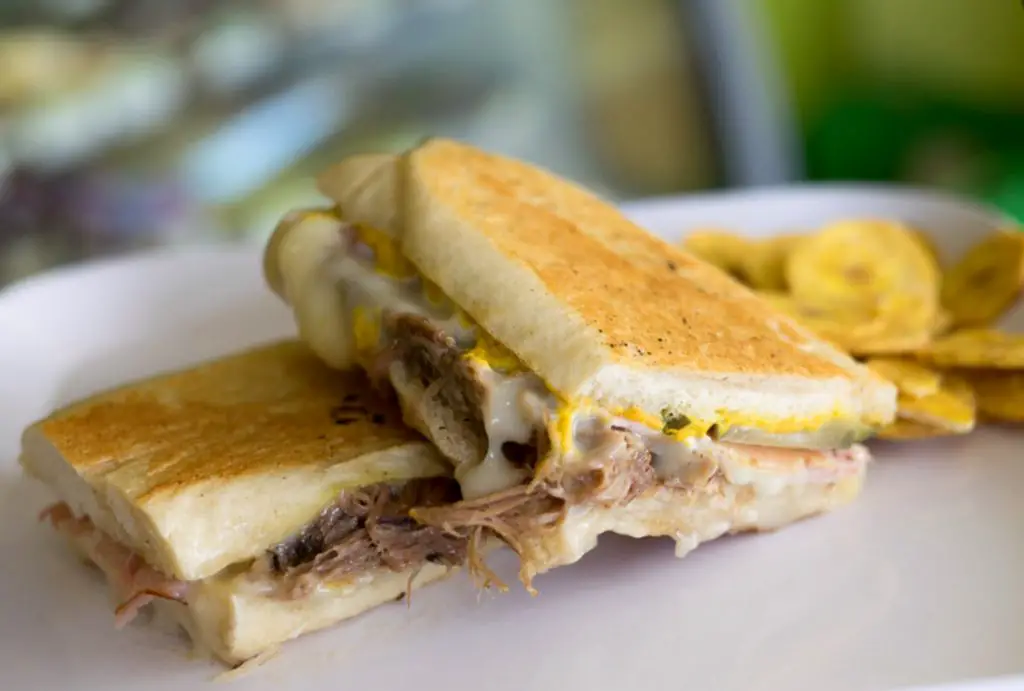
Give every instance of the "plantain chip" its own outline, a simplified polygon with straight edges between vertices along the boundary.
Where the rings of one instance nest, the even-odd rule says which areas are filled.
[[[948,333],[953,324],[953,318],[951,312],[941,307],[936,310],[929,330],[932,337],[937,337]]]
[[[913,228],[911,232],[913,236],[917,241],[921,247],[925,250],[935,263],[936,266],[941,266],[941,255],[935,242],[931,236],[921,229]]]
[[[759,290],[755,291],[760,298],[770,304],[778,310],[791,316],[797,316],[800,312],[800,307],[791,296],[782,291],[768,290]]]
[[[940,372],[931,369],[911,360],[889,357],[874,357],[867,360],[866,364],[872,371],[893,383],[901,394],[914,398],[919,398],[937,393],[941,389],[942,376]]]
[[[843,346],[846,351],[855,357],[862,358],[877,356],[893,356],[902,355],[914,352],[928,343],[931,335],[925,331],[907,331],[897,330],[879,333],[860,340],[853,340],[852,336],[848,336]]]
[[[685,237],[682,243],[682,248],[697,257],[715,266],[736,278],[745,282],[746,278],[743,274],[743,261],[749,250],[752,241],[727,231],[714,229],[706,229],[692,232]]]
[[[782,236],[774,246],[768,241],[746,241],[745,245],[719,239],[713,241],[730,248],[734,274],[743,276],[765,301],[820,337],[863,361],[877,375],[892,382],[899,390],[897,419],[877,434],[883,439],[904,440],[965,434],[973,430],[978,419],[1024,423],[1024,334],[1014,335],[987,328],[1009,309],[1024,287],[1024,235],[1001,231],[978,243],[943,277],[938,249],[931,237],[921,230],[885,220],[854,220],[832,224],[809,236]]]
[[[927,345],[931,339],[931,329],[922,323],[922,318],[911,312],[867,311],[856,308],[830,310],[802,305],[789,295],[777,292],[760,292],[761,297],[821,338],[856,356],[864,356],[911,353]]]
[[[1016,301],[1024,286],[1024,233],[1009,231],[999,231],[990,235],[972,247],[962,259],[947,272],[943,279],[941,295],[942,304],[949,312],[955,325],[959,327],[984,327],[995,323]]]
[[[756,290],[779,291],[786,289],[785,267],[790,254],[800,241],[802,236],[796,235],[781,235],[771,238],[750,242],[740,257],[738,267],[741,278],[751,287]]]
[[[953,434],[964,434],[973,430],[976,420],[976,406],[973,390],[967,382],[955,376],[947,376],[942,379],[940,391],[921,397],[902,395],[898,397],[898,417],[908,420],[944,430]]]
[[[915,295],[897,294],[883,297],[868,337],[862,337],[856,332],[851,332],[848,338],[853,339],[847,346],[847,350],[852,354],[859,357],[866,357],[874,355],[888,355],[905,354],[926,346],[931,340],[937,312],[935,303]]]
[[[841,325],[845,328],[855,327],[875,320],[875,311],[866,310],[846,309],[832,310],[824,308],[806,306],[799,303],[789,294],[779,291],[763,291],[756,291],[760,297],[770,303],[777,309],[807,324],[816,323]]]
[[[963,371],[963,375],[974,389],[978,409],[985,419],[1003,422],[1024,422],[1024,372],[1011,372],[996,370]]]
[[[920,360],[945,368],[1007,369],[1012,370],[1024,369],[1024,334],[1012,334],[990,329],[967,329],[954,332],[936,340],[915,353]]]
[[[936,427],[910,420],[898,418],[889,425],[878,431],[877,436],[882,439],[898,441],[909,440],[917,440],[948,436],[955,434],[946,429]]]
[[[845,309],[868,310],[879,309],[886,300],[898,297],[919,304],[928,320],[932,320],[937,306],[940,274],[935,260],[907,226],[894,222],[875,220],[854,220],[832,224],[794,247],[786,264],[786,280],[794,298],[802,305],[832,310]]]

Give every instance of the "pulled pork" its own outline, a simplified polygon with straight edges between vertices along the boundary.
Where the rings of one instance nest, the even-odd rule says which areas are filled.
[[[548,493],[565,499],[572,504],[588,503],[603,506],[621,505],[638,497],[657,484],[657,476],[652,463],[653,456],[641,438],[630,430],[620,427],[613,426],[609,428],[598,428],[581,435],[578,440],[583,451],[580,461],[556,477],[538,473],[539,480],[534,484],[540,484]]]
[[[406,393],[406,398],[416,401],[411,405],[403,405],[404,410],[413,415],[406,420],[411,426],[425,432],[442,453],[458,463],[476,462],[488,452],[488,440],[482,410],[491,387],[481,379],[479,371],[467,362],[457,342],[425,319],[416,315],[400,314],[389,317],[384,323],[390,343],[377,359],[370,377],[383,386],[393,374],[391,364],[397,361],[408,379],[406,385],[420,390]]]
[[[269,549],[264,561],[255,571],[257,575],[270,572],[276,595],[290,599],[301,598],[311,593],[322,583],[341,582],[378,568],[386,568],[398,572],[416,568],[428,562],[454,567],[462,564],[467,557],[468,531],[455,532],[417,523],[409,514],[411,508],[417,506],[429,507],[452,503],[459,498],[457,483],[448,478],[415,479],[397,487],[382,483],[345,491],[313,521],[297,534]]]
[[[533,469],[533,482],[478,498],[433,506],[417,506],[410,514],[422,524],[439,528],[449,535],[471,533],[494,533],[515,550],[522,560],[521,578],[530,589],[529,557],[521,538],[526,534],[537,535],[557,527],[568,505],[591,504],[609,506],[628,502],[654,486],[657,480],[650,452],[640,437],[624,427],[599,428],[583,432],[579,441],[587,450],[572,467],[547,467],[550,457],[546,430],[538,429],[529,444],[506,444],[501,450],[512,464]],[[412,314],[393,315],[386,324],[390,341],[383,360],[400,362],[406,374],[420,385],[422,395],[416,397],[414,415],[425,422],[426,432],[443,453],[459,461],[474,461],[484,456],[489,445],[482,411],[492,391],[493,382],[465,360],[458,344],[426,319]],[[485,584],[495,579],[478,560],[470,559],[469,568],[474,577]],[[381,366],[376,378],[380,379],[389,367]],[[438,409],[447,413],[442,419],[437,413]]]
[[[642,494],[656,484],[656,476],[651,463],[651,454],[633,434],[624,430],[609,430],[595,451],[586,455],[583,466],[555,476],[538,474],[532,483],[520,485],[481,497],[433,507],[415,507],[410,514],[422,524],[442,528],[447,534],[460,534],[469,529],[473,534],[488,533],[496,535],[520,556],[520,578],[527,590],[535,595],[532,580],[535,570],[531,551],[521,538],[525,535],[539,536],[558,527],[568,506],[587,504],[607,506],[625,503]],[[499,587],[505,588],[480,560],[471,559],[468,565],[471,574],[483,587],[495,581]]]

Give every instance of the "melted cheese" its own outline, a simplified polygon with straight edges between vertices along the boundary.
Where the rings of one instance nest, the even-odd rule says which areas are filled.
[[[481,413],[487,435],[488,448],[485,456],[477,465],[457,467],[455,474],[465,499],[470,499],[496,492],[527,482],[532,476],[528,467],[517,467],[506,458],[503,447],[506,443],[529,444],[533,439],[536,428],[543,428],[544,406],[541,402],[547,394],[539,379],[528,372],[509,377],[486,366],[479,366],[477,372],[487,385],[487,392]]]

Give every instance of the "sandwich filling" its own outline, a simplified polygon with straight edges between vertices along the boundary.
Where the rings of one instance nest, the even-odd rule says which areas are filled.
[[[454,462],[464,501],[448,505],[413,509],[412,516],[427,524],[456,532],[468,527],[488,527],[524,556],[521,537],[557,526],[572,507],[623,505],[659,487],[686,493],[708,487],[713,478],[771,495],[793,485],[829,485],[862,473],[868,451],[846,439],[846,448],[811,449],[732,443],[721,433],[724,426],[664,415],[659,419],[637,410],[610,411],[588,401],[565,401],[414,269],[387,233],[336,219],[341,251],[316,266],[327,273],[329,289],[340,291],[347,312],[339,323],[323,319],[306,323],[309,328],[349,329],[353,337],[347,352],[377,381],[388,382],[398,391],[407,423],[425,433]],[[797,430],[782,430],[782,441],[799,442],[802,437]],[[298,313],[309,294],[288,295]],[[566,564],[582,554],[565,554],[554,561]],[[320,290],[316,281],[305,280],[306,290]]]
[[[418,523],[410,517],[409,510],[415,506],[432,507],[451,503],[459,497],[458,487],[450,478],[427,478],[409,481],[401,485],[377,484],[344,491],[321,513],[292,536],[268,549],[264,554],[249,561],[232,565],[211,579],[239,579],[245,586],[268,598],[295,600],[334,590],[368,584],[382,570],[413,575],[427,563],[456,567],[466,562],[470,540],[461,535]],[[179,580],[149,565],[137,553],[96,527],[87,516],[76,516],[68,504],[60,501],[44,510],[42,515],[108,577],[116,599],[115,623],[118,628],[130,622],[142,608],[158,598],[188,604],[191,587],[196,583]]]

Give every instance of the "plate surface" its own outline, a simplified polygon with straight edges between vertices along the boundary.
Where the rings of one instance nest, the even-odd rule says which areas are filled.
[[[285,646],[281,654],[230,685],[255,690],[351,688],[439,690],[522,689],[886,689],[952,683],[957,688],[1024,688],[1024,657],[1024,433],[988,427],[963,439],[899,446],[879,445],[863,499],[847,509],[773,534],[722,539],[676,561],[670,541],[609,539],[578,564],[538,578],[541,595],[477,596],[462,577],[417,592],[409,608],[396,604]],[[116,633],[100,578],[80,564],[34,515],[50,498],[45,489],[21,477],[16,462],[19,429],[57,405],[100,388],[292,333],[288,312],[262,288],[257,249],[210,248],[161,252],[50,273],[0,293],[0,546],[6,556],[0,574],[0,661],[5,689],[172,690],[203,687],[220,669],[202,659],[189,659],[181,639],[140,624]],[[986,211],[933,195],[880,189],[808,187],[641,203],[628,209],[641,224],[674,239],[690,228],[712,225],[758,233],[809,227],[833,218],[863,215],[898,216],[932,231],[944,252],[957,253],[998,220]],[[495,560],[507,576],[515,569],[509,554]],[[1017,327],[1024,325],[1024,311],[1010,318]],[[998,684],[968,682],[1002,676]]]

